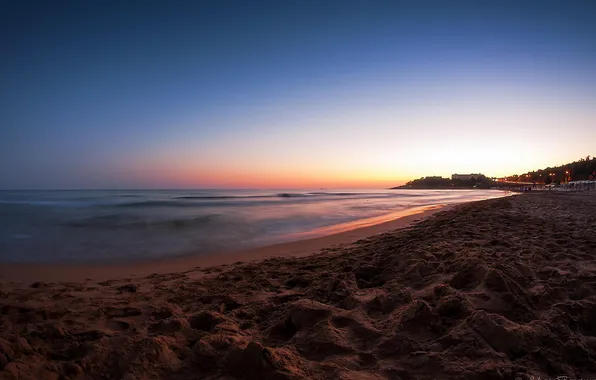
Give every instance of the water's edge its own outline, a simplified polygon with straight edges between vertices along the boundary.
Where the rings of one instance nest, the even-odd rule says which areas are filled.
[[[201,255],[244,249],[333,234],[394,219],[420,209],[432,208],[440,204],[454,204],[503,196],[504,192],[477,190],[377,190],[343,190],[313,191],[289,190],[281,192],[270,192],[262,190],[130,191],[0,192],[0,262],[94,262],[131,261],[192,255]]]

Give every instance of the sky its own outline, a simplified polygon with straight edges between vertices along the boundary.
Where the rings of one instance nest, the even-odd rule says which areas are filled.
[[[596,153],[596,2],[586,1],[273,1],[45,1],[9,0],[0,3],[0,189],[182,188],[276,188],[389,187],[423,176],[478,172],[491,176],[504,176],[566,163]]]

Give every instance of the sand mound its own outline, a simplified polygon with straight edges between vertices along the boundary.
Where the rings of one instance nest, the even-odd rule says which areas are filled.
[[[583,194],[533,194],[474,203],[441,213],[410,228],[363,240],[334,252],[299,259],[281,258],[253,263],[97,283],[35,283],[30,286],[3,284],[0,289],[0,379],[150,379],[155,378],[336,379],[518,379],[566,377],[596,379],[596,197]]]

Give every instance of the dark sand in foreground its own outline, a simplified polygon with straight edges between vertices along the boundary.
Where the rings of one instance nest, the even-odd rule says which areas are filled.
[[[503,198],[460,205],[405,228],[306,257],[269,259],[265,261],[101,281],[38,283],[22,286],[5,282],[0,289],[0,379],[154,379],[204,379],[227,378],[272,379],[440,379],[527,379],[541,377],[596,378],[596,193],[571,194],[545,193]]]

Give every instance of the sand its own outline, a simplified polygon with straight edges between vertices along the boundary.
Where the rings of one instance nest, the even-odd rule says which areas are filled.
[[[0,379],[154,379],[204,379],[227,378],[266,379],[467,379],[596,378],[596,194],[524,194],[524,195],[465,204],[443,211],[410,226],[304,257],[289,257],[103,281],[4,283],[0,290]]]

